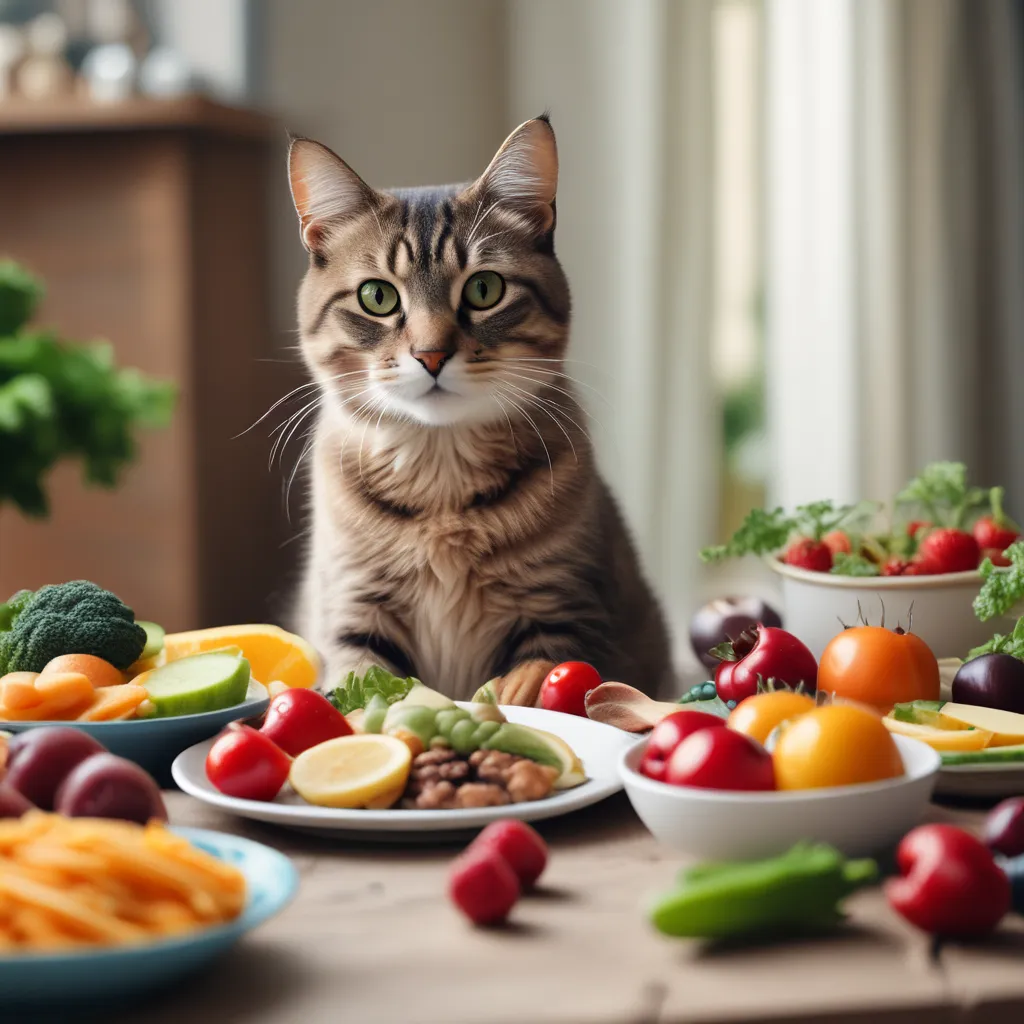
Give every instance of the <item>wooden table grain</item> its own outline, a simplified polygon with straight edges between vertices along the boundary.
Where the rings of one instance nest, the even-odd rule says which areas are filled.
[[[445,899],[446,870],[457,846],[340,843],[238,820],[175,793],[168,797],[173,822],[239,833],[281,849],[293,858],[302,876],[299,896],[287,911],[255,932],[219,965],[128,1012],[105,1016],[106,1024],[235,1024],[315,1024],[393,1022],[468,1024],[571,1024],[615,1022],[761,1022],[927,1024],[1021,1024],[1024,1012],[1024,926],[1010,921],[996,938],[970,947],[949,946],[933,958],[927,941],[886,908],[880,889],[861,892],[849,901],[850,922],[832,936],[771,946],[713,948],[663,938],[648,928],[641,910],[645,897],[671,884],[680,860],[650,838],[622,795],[574,815],[541,825],[552,854],[543,890],[520,901],[507,928],[474,930],[454,912]],[[981,813],[934,807],[932,818],[977,826]]]

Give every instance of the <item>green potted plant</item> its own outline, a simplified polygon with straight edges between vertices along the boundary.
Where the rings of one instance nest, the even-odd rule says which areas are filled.
[[[117,486],[121,470],[133,461],[137,452],[135,434],[139,427],[162,427],[169,422],[174,406],[175,388],[171,383],[149,379],[136,370],[117,368],[111,345],[100,342],[83,343],[66,340],[50,330],[28,326],[43,292],[42,283],[13,261],[0,261],[0,508],[10,503],[28,516],[45,517],[49,511],[44,481],[50,469],[62,459],[80,457],[86,483],[109,488]]]

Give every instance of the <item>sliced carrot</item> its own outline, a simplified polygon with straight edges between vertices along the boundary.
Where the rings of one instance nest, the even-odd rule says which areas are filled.
[[[147,699],[148,694],[144,687],[131,683],[98,688],[90,705],[78,715],[78,720],[95,722],[125,719],[133,716],[141,703]]]
[[[53,659],[43,669],[43,675],[58,673],[80,673],[88,678],[94,687],[101,687],[124,684],[125,680],[124,676],[114,665],[99,657],[87,654],[66,654]]]
[[[14,710],[33,707],[42,703],[42,697],[36,689],[34,683],[39,674],[30,672],[11,672],[0,678],[0,706]]]

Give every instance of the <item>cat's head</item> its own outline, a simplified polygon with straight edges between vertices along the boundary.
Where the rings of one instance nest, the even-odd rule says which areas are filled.
[[[383,192],[369,186],[327,147],[308,139],[293,140],[289,158],[290,184],[310,265],[299,291],[298,313],[303,355],[325,391],[357,417],[403,418],[430,425],[499,420],[532,407],[541,384],[555,374],[567,341],[570,306],[568,285],[553,250],[558,160],[554,135],[546,117],[525,122],[508,137],[482,175],[472,184]]]

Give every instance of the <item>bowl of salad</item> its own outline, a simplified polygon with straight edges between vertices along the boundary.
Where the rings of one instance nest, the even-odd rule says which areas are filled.
[[[851,507],[822,501],[798,507],[792,514],[781,508],[752,510],[728,543],[703,550],[701,558],[709,563],[750,554],[761,556],[780,577],[786,628],[800,637],[817,658],[837,632],[866,618],[914,629],[940,658],[957,657],[987,641],[993,631],[985,622],[1011,617],[1024,594],[1024,547],[1018,526],[1003,510],[1003,488],[985,489],[969,485],[963,463],[941,462],[929,465],[887,504],[866,502]]]

